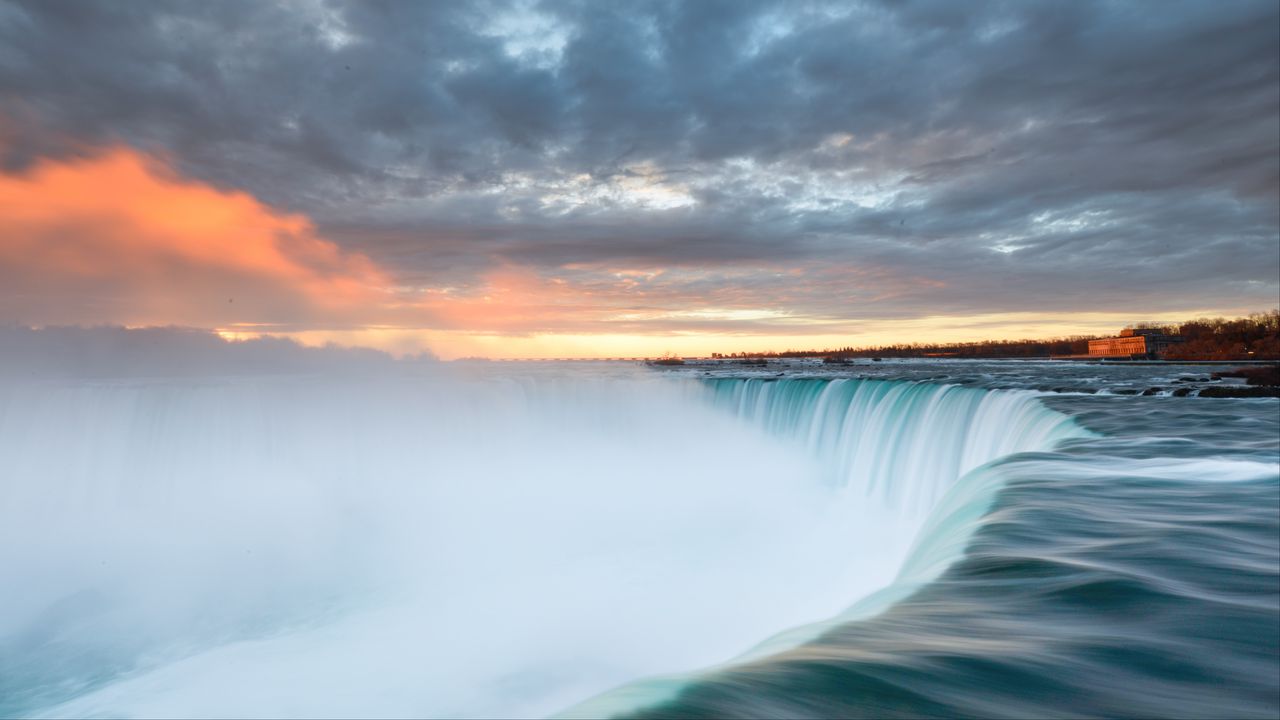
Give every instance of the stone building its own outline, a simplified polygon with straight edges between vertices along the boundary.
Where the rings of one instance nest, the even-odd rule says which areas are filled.
[[[1089,341],[1089,356],[1158,359],[1172,345],[1183,341],[1181,336],[1166,335],[1160,329],[1140,329],[1126,328],[1116,337]]]

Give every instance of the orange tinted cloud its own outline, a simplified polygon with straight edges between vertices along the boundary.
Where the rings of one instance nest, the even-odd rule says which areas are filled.
[[[618,298],[602,296],[591,288],[580,285],[573,285],[556,278],[546,278],[529,269],[505,265],[481,275],[475,288],[465,293],[454,293],[434,298],[429,305],[433,315],[441,320],[440,327],[496,332],[522,333],[570,327],[593,327],[609,315],[611,305],[618,302]]]
[[[226,192],[179,176],[162,162],[120,147],[90,158],[41,162],[22,175],[0,175],[0,319],[34,323],[95,323],[215,325],[238,323],[356,325],[376,319],[394,300],[390,277],[365,256],[345,252],[317,235],[307,217],[275,211],[244,192]]]
[[[33,324],[171,324],[217,328],[229,337],[250,337],[263,332],[288,334],[308,342],[366,345],[403,353],[432,349],[445,357],[475,354],[524,357],[654,355],[670,350],[689,354],[900,341],[1024,337],[1101,331],[1130,322],[1129,317],[1069,318],[990,316],[853,322],[812,312],[835,299],[850,308],[906,293],[931,281],[868,268],[809,266],[690,268],[634,267],[579,263],[546,270],[501,263],[477,277],[459,279],[458,286],[403,289],[390,271],[321,237],[307,217],[271,209],[247,193],[221,190],[178,175],[167,164],[131,149],[119,148],[85,158],[43,162],[18,175],[0,175],[0,321]]]
[[[591,326],[608,318],[618,298],[600,297],[599,288],[570,286],[562,280],[543,278],[527,269],[503,264],[461,288],[398,288],[393,275],[362,254],[347,252],[319,235],[308,217],[272,209],[245,192],[221,190],[179,175],[163,161],[127,148],[117,148],[88,157],[63,161],[45,160],[20,175],[0,175],[0,321],[40,324],[182,325],[221,328],[231,336],[277,331],[394,329],[404,331],[439,329],[517,334],[554,328]]]

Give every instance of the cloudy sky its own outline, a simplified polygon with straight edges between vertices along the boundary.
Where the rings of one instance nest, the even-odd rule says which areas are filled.
[[[629,355],[1105,332],[1135,320],[1243,313],[1276,307],[1280,290],[1280,4],[1272,0],[1105,2],[572,2],[0,2],[0,323],[178,325],[219,329],[229,336],[267,332],[445,356]]]

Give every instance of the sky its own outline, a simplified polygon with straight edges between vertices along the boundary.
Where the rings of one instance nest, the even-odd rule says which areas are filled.
[[[1245,314],[1280,305],[1280,3],[1270,0],[1099,2],[690,1],[686,2],[91,2],[0,2],[0,325],[176,326],[215,329],[228,339],[270,335],[450,358],[643,356],[1110,333],[1131,322]]]

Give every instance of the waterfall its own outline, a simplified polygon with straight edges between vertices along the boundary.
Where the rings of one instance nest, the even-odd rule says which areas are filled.
[[[831,482],[857,496],[915,516],[927,514],[959,478],[983,464],[1015,452],[1048,449],[1061,439],[1079,435],[1081,431],[1069,418],[1044,407],[1033,392],[995,391],[917,382],[818,378],[746,379],[720,378],[708,380],[712,403],[775,434],[798,441],[829,470]]]
[[[688,684],[722,666],[748,662],[804,644],[837,625],[876,615],[934,579],[961,556],[971,536],[1004,482],[1002,462],[1014,459],[1016,453],[1052,450],[1060,441],[1091,435],[1068,417],[1044,406],[1033,391],[988,390],[910,381],[809,378],[719,378],[703,380],[710,404],[772,434],[796,444],[821,463],[826,481],[835,488],[830,507],[852,525],[874,518],[897,517],[897,537],[870,537],[862,548],[896,557],[897,573],[873,592],[861,594],[832,616],[778,632],[726,662],[694,672],[659,675],[632,682],[563,710],[559,718],[607,717],[672,700]]]
[[[465,369],[399,365],[321,353],[302,371],[290,372],[293,356],[250,357],[271,347],[200,345],[202,364],[171,374],[160,361],[140,369],[113,343],[90,342],[91,373],[17,337],[1,348],[0,411],[0,586],[15,590],[0,595],[0,715],[125,716],[242,715],[541,716],[638,677],[705,668],[748,651],[770,636],[783,645],[801,642],[818,621],[846,618],[936,574],[962,552],[969,527],[1000,482],[982,469],[1006,453],[1046,449],[1079,429],[1031,395],[906,382],[786,379],[696,380],[619,365]],[[159,332],[147,352],[171,358],[174,340]],[[246,357],[232,374],[213,373],[234,353]]]

